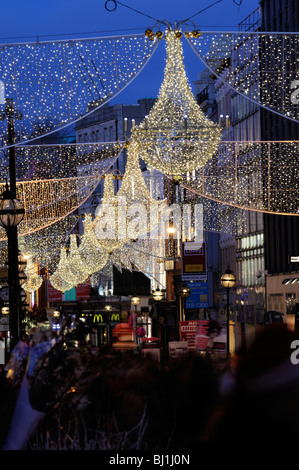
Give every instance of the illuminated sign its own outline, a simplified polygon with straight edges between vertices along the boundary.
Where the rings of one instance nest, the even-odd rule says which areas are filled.
[[[115,313],[111,315],[111,321],[114,322],[118,322],[120,321],[120,317],[118,313]]]
[[[191,242],[183,242],[181,251],[182,257],[182,281],[207,281],[206,256],[206,247],[205,243]]]
[[[98,322],[103,323],[103,318],[101,314],[95,314],[93,318],[93,322],[95,323]]]

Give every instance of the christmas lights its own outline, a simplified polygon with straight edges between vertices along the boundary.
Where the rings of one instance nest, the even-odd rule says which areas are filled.
[[[299,123],[298,73],[299,47],[299,35],[295,33],[275,32],[271,33],[255,32],[250,32],[201,32],[200,37],[195,37],[185,34],[186,38],[195,53],[216,78],[229,86],[232,92],[243,97],[253,104],[264,108],[279,115]],[[225,67],[229,73],[224,76],[220,73]]]
[[[20,236],[36,231],[55,223],[73,212],[89,198],[98,184],[102,176],[114,163],[122,151],[123,146],[117,142],[110,143],[59,145],[25,146],[17,147],[17,167],[18,171],[17,192],[17,197],[22,203],[25,209],[25,214],[22,225],[18,226]],[[0,173],[6,178],[8,161],[4,158],[5,164],[1,161]],[[0,230],[0,239],[4,239],[6,235],[5,230]],[[0,192],[4,190],[5,184],[0,182]]]
[[[67,258],[67,252],[66,248],[62,248],[60,252],[60,259],[56,270],[53,274],[49,276],[49,280],[51,284],[55,289],[65,293],[68,289],[69,290],[75,286],[77,281],[75,273],[71,270]]]
[[[194,97],[188,82],[184,66],[181,42],[173,30],[169,29],[166,34],[167,50],[167,56],[163,82],[161,86],[158,98],[149,114],[140,125],[135,127],[132,131],[132,137],[139,145],[139,155],[146,163],[167,175],[177,176],[198,169],[205,164],[217,150],[220,140],[220,127],[205,117]]]
[[[138,150],[139,152],[139,146],[133,139],[128,147],[127,152],[127,161],[124,175],[122,179],[121,186],[116,196],[120,212],[127,215],[123,223],[118,226],[121,231],[121,235],[124,239],[135,240],[139,238],[154,229],[163,213],[167,210],[166,200],[156,201],[151,195],[148,189],[140,168]]]
[[[79,247],[80,251],[81,261],[87,274],[90,275],[101,270],[106,264],[108,259],[108,251],[104,248],[95,245],[92,241],[92,218],[91,214],[85,214],[84,219],[84,233]]]
[[[124,244],[126,240],[123,236],[123,230],[120,223],[119,225],[118,210],[118,203],[114,191],[114,180],[112,172],[105,175],[103,200],[97,209],[95,218],[90,226],[90,230],[86,233],[95,246],[105,249],[110,254],[117,248],[118,248]]]
[[[38,275],[36,271],[36,267],[33,261],[31,256],[30,255],[27,259],[27,263],[26,267],[24,271],[27,277],[27,280],[22,284],[22,288],[26,291],[29,292],[33,292],[39,289],[41,286],[43,282],[43,277]]]
[[[13,99],[23,116],[22,120],[18,121],[16,127],[16,142],[28,141],[61,129],[92,112],[98,107],[104,104],[121,91],[133,80],[146,64],[159,43],[157,39],[150,41],[142,34],[137,34],[99,38],[79,39],[29,43],[1,44],[0,55],[0,80],[5,84],[5,95]],[[0,136],[6,146],[6,123],[0,123]]]

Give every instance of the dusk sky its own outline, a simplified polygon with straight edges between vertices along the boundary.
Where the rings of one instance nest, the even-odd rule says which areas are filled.
[[[193,16],[192,21],[203,31],[238,31],[238,24],[259,6],[259,0],[189,0],[153,0],[149,1],[141,0],[123,0],[112,13],[105,9],[106,0],[53,0],[49,1],[31,0],[13,0],[1,4],[1,26],[0,41],[4,43],[36,41],[37,36],[41,40],[93,37],[135,33],[142,33],[149,26],[153,26],[154,22],[150,17],[173,23]],[[165,43],[162,42],[147,65],[133,82],[110,103],[134,103],[140,98],[157,96],[162,81],[165,62]],[[200,61],[184,40],[183,47],[186,70],[190,84],[197,79],[198,72],[203,68]],[[195,14],[211,5],[212,6],[200,14]],[[113,7],[113,2],[109,0],[107,7]],[[139,10],[139,14],[131,9]]]

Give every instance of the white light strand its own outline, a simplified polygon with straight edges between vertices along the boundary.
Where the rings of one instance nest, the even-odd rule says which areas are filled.
[[[159,41],[148,41],[143,34],[102,38],[78,39],[48,42],[5,44],[1,45],[0,54],[0,79],[5,85],[5,95],[13,99],[23,116],[23,120],[18,120],[16,124],[16,142],[27,142],[63,129],[85,117],[120,93],[141,71],[158,45]],[[0,122],[0,138],[6,139],[6,124]],[[6,142],[2,148],[8,147]]]
[[[200,37],[196,38],[186,34],[186,38],[192,49],[202,62],[213,75],[235,93],[240,95],[254,104],[282,117],[286,118],[295,122],[299,122],[298,77],[299,69],[298,65],[299,34],[282,32],[278,33],[248,32],[201,32]],[[222,64],[229,69],[230,73],[224,77],[220,74],[223,69]],[[225,59],[231,60],[225,65]],[[256,87],[257,79],[259,83]]]

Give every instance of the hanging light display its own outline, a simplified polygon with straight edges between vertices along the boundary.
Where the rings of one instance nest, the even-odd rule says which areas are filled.
[[[122,237],[123,231],[121,227],[121,223],[118,217],[118,203],[114,191],[114,180],[112,172],[105,175],[104,182],[104,194],[101,203],[97,209],[95,218],[90,225],[87,234],[94,245],[107,250],[109,254],[124,244],[126,240]]]
[[[242,107],[262,107],[285,118],[299,122],[298,105],[298,71],[294,65],[298,62],[299,38],[298,33],[280,32],[265,33],[258,31],[240,31],[238,32],[201,32],[200,37],[185,34],[187,40],[195,53],[215,78],[221,81],[233,92],[234,96],[232,101],[238,113]],[[241,102],[244,98],[246,104],[241,106]],[[221,73],[225,67],[225,74]]]
[[[93,243],[94,238],[93,236],[92,215],[87,213],[84,217],[84,232],[79,248],[81,261],[80,262],[84,267],[85,272],[90,276],[92,274],[101,270],[106,264],[109,256],[108,251],[97,244]]]
[[[77,244],[77,234],[70,234],[70,241],[69,250],[67,258],[68,265],[70,270],[74,273],[76,279],[75,281],[75,285],[81,284],[81,283],[85,282],[89,275],[85,266],[84,260],[82,256],[79,248]]]
[[[49,280],[52,286],[58,291],[65,292],[71,289],[77,285],[77,279],[75,274],[70,268],[67,257],[67,251],[64,246],[60,251],[60,259],[56,270],[53,274],[49,276]]]
[[[122,181],[121,187],[118,192],[116,198],[118,202],[119,211],[120,215],[125,214],[124,222],[118,225],[121,232],[121,237],[126,240],[131,240],[135,241],[142,236],[154,229],[163,213],[167,211],[166,199],[159,201],[153,198],[150,193],[144,180],[139,162],[139,146],[133,139],[127,149],[127,160],[125,172]]]
[[[23,236],[19,236],[19,243],[20,251],[24,254],[29,252],[33,261],[41,268],[47,268],[49,272],[54,272],[58,263],[61,247],[66,245],[70,235],[73,231],[80,218],[77,214],[73,214],[66,217],[49,226],[29,234]],[[1,250],[5,250],[5,241],[0,244]]]
[[[26,267],[24,271],[27,277],[27,280],[22,284],[22,288],[26,291],[29,292],[33,292],[39,289],[41,286],[43,282],[43,277],[39,275],[36,271],[36,267],[33,261],[32,256],[27,257],[27,263]]]
[[[117,142],[107,143],[66,145],[19,146],[16,150],[18,166],[17,196],[25,208],[24,220],[19,229],[19,235],[23,236],[43,229],[54,224],[70,215],[91,196],[102,176],[114,163],[122,151],[123,146]],[[0,176],[7,176],[8,161],[4,157],[0,162]],[[6,238],[5,230],[0,228],[0,241]],[[5,188],[4,183],[0,183],[0,190]],[[77,176],[72,176],[75,172]]]
[[[173,30],[169,29],[166,34],[167,50],[166,66],[163,80],[157,100],[150,112],[139,126],[132,130],[132,137],[139,145],[139,155],[146,163],[167,175],[175,176],[191,172],[202,167],[218,149],[221,133],[220,127],[205,117],[194,97],[188,82],[183,62],[182,48],[180,39]]]
[[[113,173],[108,173],[105,177],[103,198],[89,232],[92,238],[94,244],[106,249],[110,255],[116,249],[130,241],[135,241],[152,230],[157,225],[160,213],[167,210],[166,200],[158,201],[151,197],[150,193],[143,178],[139,162],[138,152],[138,145],[133,141],[128,146],[127,161],[124,175],[121,180],[121,187],[116,196],[114,192],[114,177]]]
[[[126,87],[138,74],[146,64],[159,43],[158,40],[148,41],[144,34],[133,34],[112,37],[46,41],[28,43],[2,44],[0,52],[0,76],[5,86],[5,94],[15,100],[24,117],[16,129],[16,142],[27,141],[37,137],[43,136],[73,123],[104,104]],[[6,127],[0,123],[0,138],[6,139]]]

